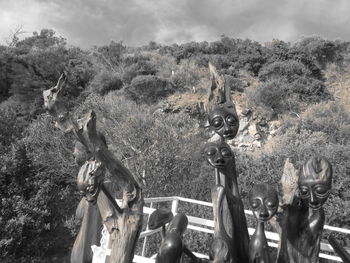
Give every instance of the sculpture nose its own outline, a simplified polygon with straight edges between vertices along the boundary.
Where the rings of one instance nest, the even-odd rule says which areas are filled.
[[[263,205],[260,211],[259,216],[262,218],[267,218],[269,215],[267,210],[265,206]]]
[[[226,126],[225,125],[224,135],[231,135],[233,132],[234,131],[230,128]]]
[[[319,203],[317,199],[312,192],[311,190],[310,199],[310,204],[313,205],[318,205],[318,203]]]
[[[220,157],[216,159],[215,163],[218,165],[225,165],[225,160],[221,157]]]

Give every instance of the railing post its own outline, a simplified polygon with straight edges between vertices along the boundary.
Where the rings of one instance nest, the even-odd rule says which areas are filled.
[[[171,210],[174,215],[177,214],[178,209],[178,205],[179,201],[176,197],[172,202],[172,206]]]
[[[142,249],[142,254],[140,254],[144,257],[146,250],[147,236],[146,237],[145,235]],[[150,216],[149,214],[148,216],[146,228],[146,232],[149,228],[148,225]],[[152,208],[153,204],[153,202],[150,203],[150,208]]]

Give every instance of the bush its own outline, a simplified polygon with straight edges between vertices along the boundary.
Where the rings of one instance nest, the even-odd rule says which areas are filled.
[[[175,89],[172,83],[165,79],[160,78],[155,76],[138,76],[134,78],[129,86],[125,87],[125,92],[126,96],[136,102],[141,103],[151,104],[156,102],[162,98],[166,97],[174,93]]]
[[[27,135],[21,140],[14,143],[8,152],[0,156],[0,160],[3,165],[0,174],[0,196],[1,200],[0,237],[0,251],[2,262],[32,262],[47,255],[64,251],[71,247],[73,239],[71,232],[64,224],[64,219],[73,214],[78,200],[76,193],[75,178],[77,170],[73,163],[71,152],[67,152],[66,148],[72,148],[69,139],[65,139],[63,134],[53,128],[50,118],[40,118],[29,126]]]
[[[90,84],[90,91],[93,91],[101,95],[104,95],[111,91],[115,90],[119,90],[123,87],[123,83],[120,78],[118,74],[114,72],[103,70],[96,75]]]
[[[310,76],[311,73],[306,66],[301,63],[294,60],[287,60],[285,61],[276,61],[270,64],[265,65],[259,72],[259,79],[263,81],[265,81],[274,78],[284,77],[288,82],[292,82],[302,76]]]

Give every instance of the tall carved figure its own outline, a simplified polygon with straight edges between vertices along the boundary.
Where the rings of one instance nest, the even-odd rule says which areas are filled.
[[[209,63],[209,68],[211,76],[211,84],[209,90],[208,102],[206,107],[208,118],[208,127],[217,134],[217,138],[209,143],[205,146],[205,151],[208,162],[215,168],[216,179],[216,183],[225,187],[225,195],[222,202],[223,214],[223,224],[228,234],[233,240],[233,245],[237,252],[237,257],[238,261],[243,263],[249,261],[249,237],[243,204],[239,193],[234,155],[230,147],[224,141],[232,139],[237,135],[239,127],[239,119],[233,102],[231,96],[231,90],[225,83],[224,77],[218,74],[214,66]]]
[[[143,211],[143,196],[141,188],[137,178],[133,176],[127,168],[108,150],[104,137],[97,131],[96,124],[96,114],[92,111],[88,112],[83,119],[76,121],[71,117],[65,105],[62,95],[65,83],[66,75],[62,74],[56,86],[43,92],[45,106],[56,119],[56,127],[65,132],[73,132],[79,146],[84,150],[78,153],[77,157],[83,164],[80,169],[78,177],[78,186],[79,190],[85,193],[88,200],[92,203],[96,203],[103,221],[110,235],[110,244],[111,254],[106,262],[119,263],[131,263],[134,255],[134,250],[142,227]],[[115,201],[116,196],[111,189],[107,189],[104,182],[104,171],[106,168],[109,172],[114,183],[119,185],[122,190],[123,198],[121,207]],[[86,157],[80,158],[85,153]]]
[[[226,215],[225,210],[223,203],[226,198],[226,189],[222,185],[216,184],[211,190],[214,218],[214,238],[210,248],[209,255],[211,262],[218,263],[236,263],[240,262],[238,259],[236,245],[232,237],[228,234],[224,219],[225,219]]]
[[[254,186],[249,195],[249,202],[255,216],[257,220],[257,226],[256,230],[252,236],[250,241],[249,248],[249,263],[270,263],[272,262],[270,257],[269,250],[264,228],[265,223],[269,220],[276,214],[278,207],[279,202],[277,193],[275,189],[271,186],[265,183],[263,184],[259,184]]]
[[[314,263],[318,262],[318,256],[320,249],[320,245],[321,237],[325,220],[325,214],[322,206],[326,201],[330,193],[332,181],[332,167],[328,160],[323,157],[316,156],[307,160],[298,172],[298,196],[295,196],[293,201],[289,204],[282,206],[283,211],[280,216],[279,221],[281,230],[280,239],[280,245],[277,260],[278,263]]]

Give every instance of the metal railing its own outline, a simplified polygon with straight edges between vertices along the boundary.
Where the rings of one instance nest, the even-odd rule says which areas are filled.
[[[212,207],[212,203],[192,199],[175,196],[171,197],[165,197],[147,198],[145,199],[144,214],[148,216],[155,210],[154,204],[164,202],[171,202],[171,210],[175,215],[178,211],[179,203],[182,202],[208,207]],[[205,233],[212,234],[214,233],[214,222],[215,221],[189,215],[186,213],[189,222],[188,229]],[[149,231],[147,223],[146,230],[141,233],[139,239],[143,239],[141,255],[135,255],[134,260],[135,263],[155,263],[154,259],[156,255],[154,255],[149,258],[145,257],[145,253],[147,245],[147,241],[148,237],[161,231],[161,228]],[[329,243],[321,242],[321,250],[319,256],[321,258],[337,262],[342,262],[341,258],[335,255],[333,249]],[[268,240],[268,246],[276,248],[278,247],[279,236],[277,233],[269,231],[265,231],[266,237]],[[326,230],[350,235],[350,230],[331,226],[325,224],[324,229]],[[92,249],[101,254],[101,250],[105,249],[108,251],[102,251],[105,256],[109,254],[108,248],[95,248]],[[107,231],[103,231],[103,239],[108,241],[109,236]],[[200,258],[208,258],[208,256],[200,253],[193,253]],[[245,214],[248,216],[254,216],[251,210],[245,210]],[[104,263],[104,259],[98,260],[94,258],[93,263]],[[247,228],[250,236],[254,233],[255,229],[251,228]]]

